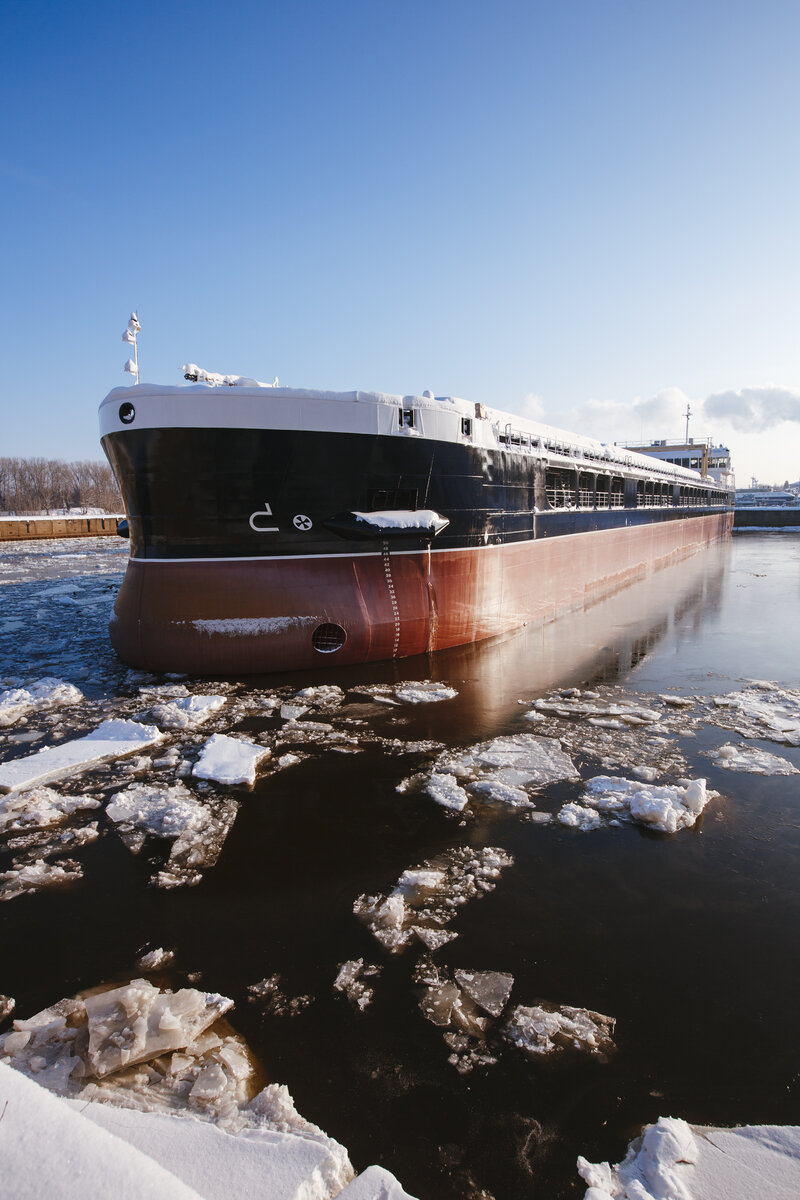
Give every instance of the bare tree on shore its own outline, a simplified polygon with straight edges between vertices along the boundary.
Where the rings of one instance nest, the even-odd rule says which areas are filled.
[[[53,510],[79,510],[98,509],[115,513],[122,512],[122,501],[112,470],[107,463],[89,460],[70,462],[40,458],[22,458],[0,457],[0,515],[33,515]]]

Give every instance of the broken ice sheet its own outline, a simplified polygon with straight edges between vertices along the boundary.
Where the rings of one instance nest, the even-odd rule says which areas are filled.
[[[0,873],[0,901],[6,901],[28,893],[36,892],[41,889],[63,885],[81,879],[83,874],[81,865],[76,861],[64,860],[59,863],[53,863],[41,858],[27,863],[13,863],[10,869]]]
[[[376,965],[365,963],[363,958],[345,961],[340,966],[333,986],[336,991],[345,995],[350,1002],[362,1012],[372,1003],[375,988],[365,980],[374,980],[382,973],[382,968]]]
[[[414,974],[415,981],[423,986],[419,1001],[420,1010],[431,1023],[445,1030],[445,1041],[452,1052],[447,1060],[463,1075],[478,1066],[494,1065],[498,1060],[486,1037],[494,1023],[492,1018],[500,1016],[508,1000],[513,984],[513,976],[498,972],[455,970],[437,966],[428,955],[417,963]]]
[[[174,840],[167,863],[154,879],[157,886],[172,887],[199,883],[201,872],[215,864],[238,811],[238,803],[231,797],[209,796],[202,803],[182,782],[169,786],[135,784],[113,795],[106,809],[106,816],[116,824],[123,841],[134,854],[140,853],[147,835]]]
[[[457,936],[445,927],[455,918],[458,907],[493,890],[502,870],[513,863],[513,858],[500,848],[486,847],[479,849],[461,847],[446,851],[418,867],[403,872],[393,890],[385,895],[361,895],[355,901],[353,911],[370,930],[378,942],[390,953],[398,953],[416,938],[432,950]]]
[[[700,751],[707,757],[713,761],[720,767],[730,770],[759,774],[767,776],[778,775],[789,775],[798,773],[798,769],[785,758],[771,754],[756,747],[728,743],[715,750]]]
[[[529,793],[559,780],[577,780],[579,775],[572,761],[556,740],[525,733],[499,737],[463,750],[449,750],[439,755],[429,773],[401,782],[397,790],[404,791],[419,785],[441,806],[459,811],[464,810],[471,800],[489,802],[516,808],[535,807]]]
[[[772,682],[758,681],[750,684],[743,690],[725,695],[713,697],[713,710],[708,717],[711,722],[723,728],[735,729],[743,736],[768,739],[791,746],[800,746],[800,690],[785,688]]]
[[[137,967],[141,970],[151,972],[170,966],[174,962],[175,956],[175,951],[157,947],[141,955],[137,961]]]
[[[658,831],[673,834],[679,829],[692,827],[707,804],[717,793],[707,788],[706,779],[680,780],[676,785],[654,785],[618,777],[598,776],[585,781],[585,789],[579,804],[571,803],[562,807],[557,818],[562,824],[586,830],[599,828],[606,823],[602,818],[607,818],[610,823],[618,823],[622,820],[637,822]]]
[[[44,748],[28,756],[0,765],[0,791],[22,790],[55,778],[76,773],[93,764],[128,755],[160,740],[162,736],[158,728],[123,719],[109,719],[101,723],[96,729],[86,736]]]
[[[566,1006],[553,1007],[537,1006],[517,1006],[512,1012],[503,1032],[507,1040],[530,1056],[546,1056],[569,1050],[584,1052],[605,1061],[616,1048],[613,1039],[615,1019],[593,1011]]]
[[[78,811],[95,809],[100,806],[100,801],[85,795],[63,795],[49,787],[39,787],[20,792],[12,792],[0,797],[0,834],[4,835],[33,828],[46,828],[65,821]]]

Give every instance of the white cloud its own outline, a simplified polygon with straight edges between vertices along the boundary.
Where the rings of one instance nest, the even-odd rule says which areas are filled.
[[[555,411],[538,395],[527,396],[522,410],[525,416],[565,429],[595,437],[605,442],[667,440],[682,441],[686,433],[686,407],[692,406],[688,435],[699,440],[712,436],[715,444],[728,445],[739,485],[745,486],[753,476],[763,483],[779,483],[800,478],[800,390],[773,385],[714,393],[706,399],[693,399],[678,387],[667,387],[650,397],[637,397],[629,401],[602,401],[592,398],[569,409]]]
[[[737,391],[731,390],[711,395],[706,399],[704,407],[706,416],[714,419],[719,418],[728,422],[734,430],[745,432],[764,432],[783,422],[800,422],[800,391],[773,385],[767,385],[762,387],[746,388]]]

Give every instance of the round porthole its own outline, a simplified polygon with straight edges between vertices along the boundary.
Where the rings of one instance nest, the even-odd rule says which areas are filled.
[[[135,407],[129,402],[125,402],[120,407],[118,411],[118,415],[121,422],[128,424],[132,423],[135,417]]]
[[[312,644],[319,653],[332,653],[338,650],[344,645],[347,636],[346,632],[341,626],[331,623],[325,623],[317,627],[312,636]]]

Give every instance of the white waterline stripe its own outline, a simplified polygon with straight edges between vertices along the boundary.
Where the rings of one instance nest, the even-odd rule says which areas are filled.
[[[288,554],[280,555],[191,558],[143,558],[132,556],[129,561],[145,564],[208,563],[255,562],[279,561],[290,562],[317,559],[351,559],[357,557],[381,557],[382,551],[342,552],[320,554]],[[430,552],[438,555],[480,551],[501,550],[519,546],[535,545],[564,538],[586,537],[604,533],[617,532],[621,529],[649,528],[654,524],[662,523],[642,522],[627,526],[613,526],[606,529],[595,529],[566,534],[531,537],[523,541],[445,548],[430,548]],[[428,554],[428,547],[414,550],[391,550],[392,556]],[[701,516],[724,515],[709,513]],[[683,518],[688,521],[699,518]]]

